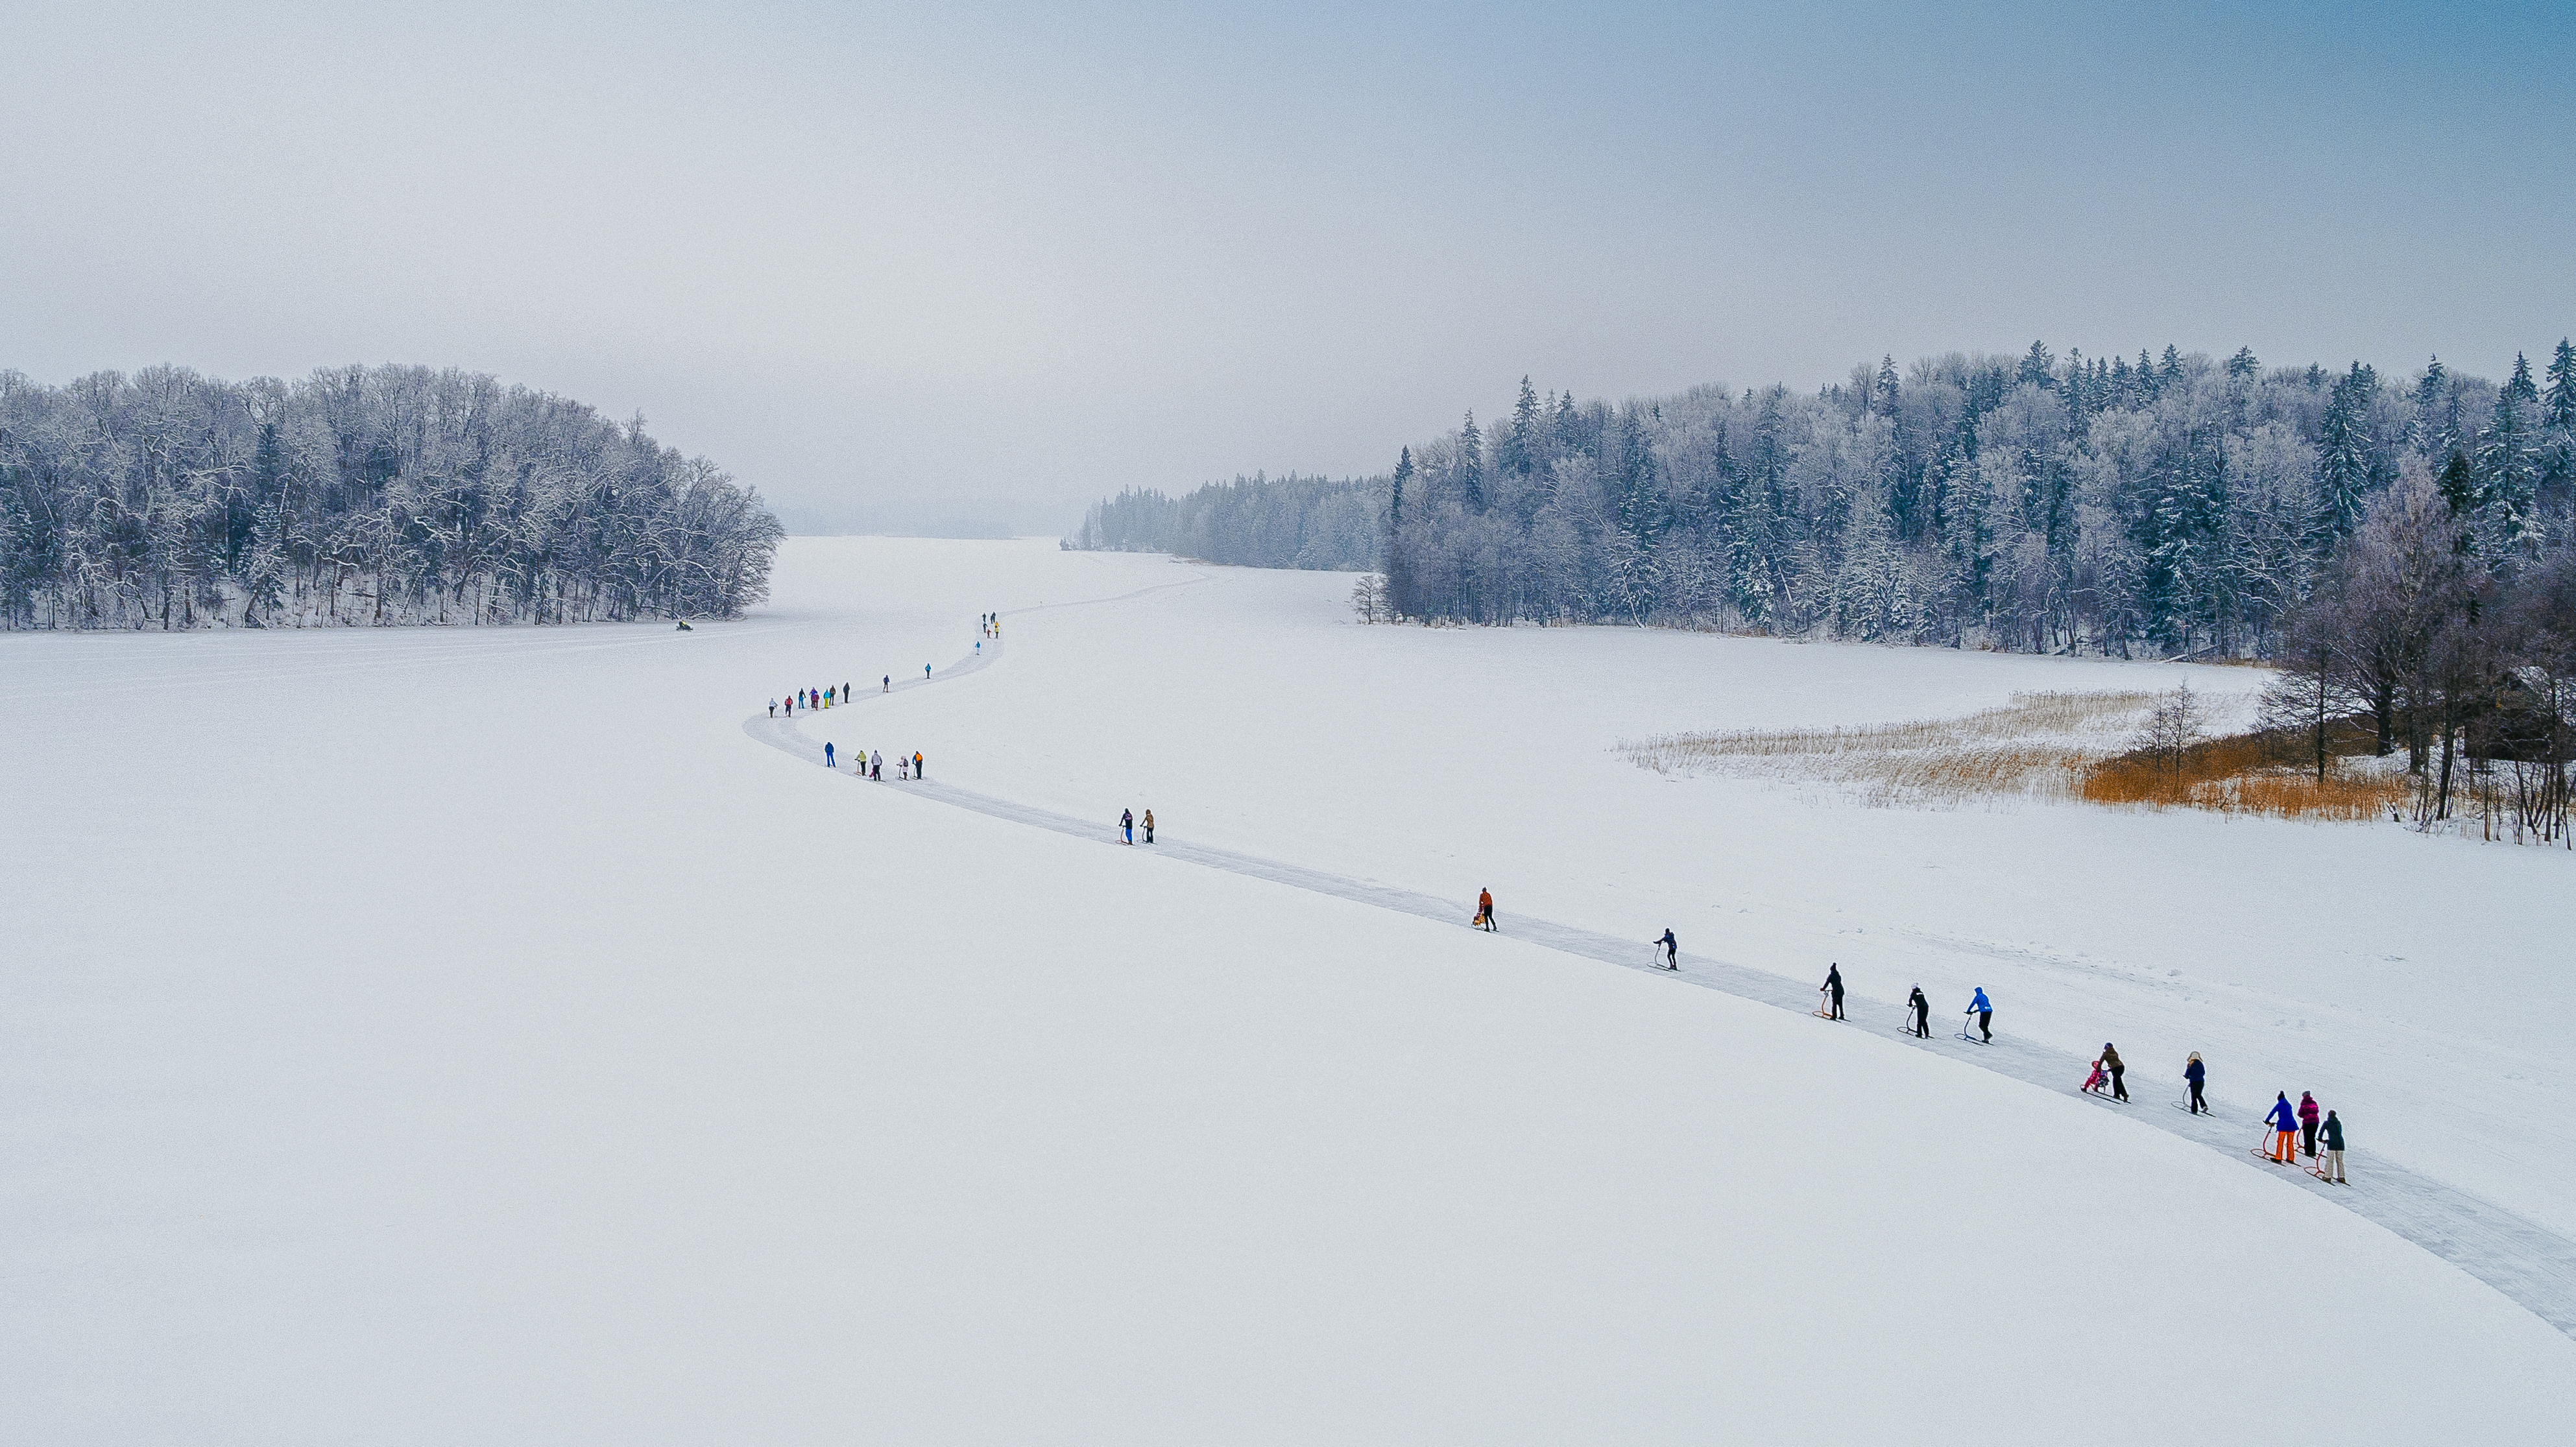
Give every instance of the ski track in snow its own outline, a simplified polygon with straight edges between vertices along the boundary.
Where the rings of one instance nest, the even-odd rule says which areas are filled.
[[[2328,1185],[2303,1168],[2282,1168],[2265,1161],[2271,1133],[2259,1119],[2232,1121],[2183,1113],[2155,1096],[2137,1096],[2127,1105],[2073,1091],[2155,1129],[2190,1140],[2353,1211],[2484,1282],[2569,1337],[2576,1338],[2576,1243],[2484,1199],[2364,1151],[2346,1152],[2352,1185]],[[1779,973],[1699,953],[1682,952],[1679,972],[1666,970],[1641,942],[1525,916],[1507,916],[1506,938],[1762,1003],[1815,1019],[1816,989]],[[1200,844],[1168,840],[1151,845],[1154,855],[1447,924],[1462,925],[1472,909],[1451,900]],[[1991,1045],[1964,1041],[1936,1015],[1931,1039],[1917,1039],[1895,1015],[1873,1025],[1842,1021],[1891,1043],[1965,1062],[2054,1092],[2080,1086],[2091,1067],[2076,1055],[2001,1035]],[[915,795],[990,817],[1117,847],[1116,827],[927,780],[907,784]],[[819,761],[793,716],[754,716],[744,722],[744,733],[809,765]],[[896,681],[894,690],[925,687],[979,671],[1000,659],[1004,641],[990,638],[988,645],[931,676]],[[1206,581],[1201,575],[1108,598],[1045,604],[1001,616],[1114,603]]]

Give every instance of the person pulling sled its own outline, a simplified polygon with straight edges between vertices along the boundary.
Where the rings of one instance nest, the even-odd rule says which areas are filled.
[[[2294,1164],[2297,1135],[2297,1116],[2284,1091],[2276,1095],[2276,1103],[2266,1117],[2274,1136],[2270,1157],[2275,1163]],[[2264,1154],[2258,1147],[2256,1154]]]
[[[1493,898],[1489,889],[1480,889],[1477,913],[1471,924],[1489,932],[1499,932],[1495,919]]]

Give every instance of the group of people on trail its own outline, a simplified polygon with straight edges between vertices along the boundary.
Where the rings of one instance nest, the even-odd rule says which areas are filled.
[[[853,754],[855,772],[859,777],[881,782],[884,762],[882,753],[862,749]],[[926,779],[925,759],[919,750],[907,756],[899,753],[896,760],[899,781]],[[823,749],[826,768],[838,770],[835,746],[827,741]]]
[[[845,703],[852,697],[851,686],[846,682],[836,688],[829,686],[797,690],[788,695],[784,707],[789,718],[801,707],[809,710],[828,709],[837,701]],[[781,705],[780,700],[772,699],[769,703],[769,715],[774,718],[779,716]]]
[[[2304,1091],[2295,1107],[2281,1091],[2266,1119],[2272,1133],[2269,1156],[2276,1163],[2295,1164],[2302,1153],[2313,1173],[2329,1183],[2348,1184],[2344,1163],[2344,1129],[2336,1112],[2322,1109],[2311,1093]],[[2106,1041],[2092,1063],[2080,1090],[2126,1104],[2132,1099],[2125,1086],[2125,1064],[2114,1043]],[[2199,1052],[2190,1052],[2182,1074],[2188,1096],[2174,1105],[2196,1116],[2212,1113],[2204,1095],[2208,1072]],[[1974,1020],[1973,1030],[1963,1023],[1959,1038],[1980,1043],[1992,1042],[1993,1004],[1981,986],[1975,989],[1966,1013]],[[1819,993],[1827,998],[1813,1014],[1842,1021],[1845,988],[1837,962],[1832,962]],[[1906,999],[1906,1033],[1928,1040],[1930,1004],[1920,985],[1915,985]],[[1666,968],[1678,967],[1670,929],[1655,943],[1663,950]]]
[[[2294,1108],[2281,1091],[2266,1118],[2274,1136],[2269,1158],[2279,1164],[2296,1164],[2298,1154],[2305,1154],[2312,1172],[2328,1183],[2349,1184],[2344,1168],[2344,1131],[2338,1116],[2333,1110],[2322,1111],[2311,1093],[2303,1091],[2299,1104]],[[2321,1135],[2325,1149],[2322,1160],[2318,1156]]]
[[[1120,824],[1124,844],[1132,845],[1136,843],[1135,832],[1138,821],[1133,810],[1122,810]],[[1142,823],[1145,833],[1144,843],[1151,846],[1154,842],[1155,821],[1152,809],[1147,808],[1142,815]]]
[[[979,622],[981,632],[984,638],[999,639],[999,615],[997,611],[980,615]]]

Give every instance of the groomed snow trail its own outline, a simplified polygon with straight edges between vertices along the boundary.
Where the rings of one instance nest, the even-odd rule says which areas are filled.
[[[2576,1243],[2490,1202],[2362,1150],[2347,1152],[2352,1185],[2327,1185],[2304,1169],[2284,1168],[2259,1160],[2271,1137],[2261,1120],[2189,1115],[2150,1093],[2124,1105],[2099,1096],[2101,1106],[2327,1197],[2468,1273],[2576,1339]],[[1663,969],[1658,946],[1524,916],[1497,904],[1504,935],[1517,941],[1720,992],[1815,1018],[1817,988],[1775,972],[1696,952],[1682,952],[1679,972]],[[1992,1045],[1961,1040],[1958,1018],[1934,1009],[1932,1038],[1918,1039],[1882,1004],[1868,1020],[1816,1021],[1816,1027],[1861,1029],[1886,1042],[1942,1055],[2056,1092],[2073,1092],[2088,1072],[2090,1063],[2072,1054],[2010,1037],[2008,1020]],[[1210,846],[1167,840],[1149,846],[1154,855],[1463,927],[1473,903],[1445,899]],[[1120,848],[1114,822],[1084,819],[921,779],[902,786],[916,795],[978,814]],[[745,733],[812,766],[820,753],[796,728],[795,718],[754,715],[743,723]],[[918,688],[978,671],[1001,657],[1003,641],[988,638],[986,646],[931,676],[896,681],[894,689]],[[1049,604],[1019,612],[1049,611],[1117,602],[1202,581],[1204,575],[1108,598]]]

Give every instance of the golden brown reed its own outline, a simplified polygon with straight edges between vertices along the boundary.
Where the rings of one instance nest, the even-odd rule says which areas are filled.
[[[2114,807],[2180,807],[2291,818],[2370,820],[2408,797],[2405,780],[2379,776],[2350,758],[2370,751],[2369,735],[2350,723],[2336,725],[2329,739],[2330,764],[2324,782],[2299,762],[2306,739],[2294,733],[2255,731],[2193,743],[2175,756],[2135,748],[2138,734],[2159,696],[2140,692],[2015,693],[2008,705],[1960,717],[1851,727],[1732,731],[1670,735],[1620,746],[1633,761],[1667,775],[1708,774],[1834,785],[1878,806],[1954,804],[1985,797],[2070,798]]]
[[[2405,806],[2411,787],[2405,777],[2378,773],[2352,761],[2371,752],[2371,735],[2352,721],[2342,721],[2328,728],[2328,766],[2321,782],[2313,765],[2313,743],[2302,731],[2264,730],[2194,743],[2175,756],[2136,751],[2097,763],[2086,770],[2080,797],[2097,804],[2157,807],[2182,807],[2279,817],[2354,820],[2377,819]]]

